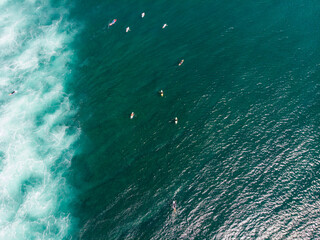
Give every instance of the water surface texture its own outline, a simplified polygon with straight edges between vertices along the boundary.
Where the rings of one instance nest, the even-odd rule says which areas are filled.
[[[69,205],[73,197],[72,188],[66,180],[66,171],[70,166],[75,150],[72,145],[79,137],[80,131],[76,124],[72,124],[76,111],[69,99],[69,93],[65,92],[65,85],[71,78],[71,65],[74,53],[70,46],[77,31],[67,19],[69,9],[62,4],[54,5],[47,1],[0,1],[0,138],[0,239],[61,239],[70,238],[75,220],[70,213]],[[14,90],[18,92],[12,95],[7,95]]]
[[[320,203],[319,133],[320,115],[320,6],[318,1],[293,0],[289,1],[188,0],[184,1],[159,0],[103,1],[99,0],[70,2],[56,1],[0,1],[0,86],[1,90],[0,123],[0,187],[1,193],[0,238],[9,239],[188,239],[319,239]],[[12,89],[18,90],[18,94],[7,96]],[[176,213],[172,208],[173,199],[177,205]],[[107,26],[114,19],[118,20],[112,27]],[[178,124],[173,123],[174,116],[179,118]],[[130,112],[135,112],[135,117],[130,120]],[[185,60],[182,66],[177,66],[181,59]],[[164,97],[158,94],[162,88]],[[128,25],[132,31],[126,33]]]

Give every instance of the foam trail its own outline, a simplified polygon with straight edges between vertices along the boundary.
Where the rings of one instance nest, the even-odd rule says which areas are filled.
[[[68,12],[62,8],[52,7],[48,1],[19,1],[15,2],[0,0],[0,165],[0,239],[62,239],[71,238],[72,220],[70,214],[63,209],[70,199],[69,189],[65,182],[63,175],[70,163],[73,152],[71,147],[80,134],[78,129],[65,124],[75,113],[67,95],[64,91],[64,85],[70,75],[67,65],[72,61],[73,55],[71,50],[67,47],[74,37],[75,32],[66,19]],[[13,90],[17,90],[19,92],[11,96],[7,94]]]

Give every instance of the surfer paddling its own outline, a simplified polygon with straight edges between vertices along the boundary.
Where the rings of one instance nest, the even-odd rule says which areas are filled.
[[[130,116],[130,120],[131,118],[132,120],[135,115],[133,111]]]
[[[169,25],[166,24],[165,23],[162,27],[163,30],[165,28]]]
[[[160,90],[160,95],[162,98],[164,94],[163,90]]]
[[[126,33],[127,32],[131,31],[130,27],[127,27],[126,29]]]
[[[174,213],[176,213],[176,203],[177,202],[173,201],[172,206]]]
[[[111,23],[109,23],[108,27],[109,25],[109,27],[113,25],[117,22],[117,19],[113,19]]]
[[[178,118],[176,116],[174,120],[175,124],[179,123],[178,122]]]
[[[144,19],[145,13],[144,11],[141,15],[142,19],[143,17]]]
[[[10,95],[12,95],[18,92],[14,90],[10,93],[8,94]]]
[[[178,65],[180,66],[184,63],[184,59],[182,59]]]

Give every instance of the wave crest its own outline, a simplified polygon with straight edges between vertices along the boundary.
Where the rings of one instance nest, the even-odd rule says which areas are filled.
[[[64,178],[64,173],[69,165],[73,154],[72,145],[80,135],[80,129],[64,124],[75,115],[75,110],[69,100],[68,94],[64,93],[64,86],[71,75],[68,65],[74,57],[72,50],[68,48],[68,44],[73,40],[75,34],[66,18],[68,12],[62,8],[51,7],[49,1],[27,1],[14,3],[0,0],[0,127],[0,239],[62,239],[70,236],[71,218],[69,213],[62,209],[70,200],[72,196]],[[17,93],[11,96],[7,94],[15,89]]]

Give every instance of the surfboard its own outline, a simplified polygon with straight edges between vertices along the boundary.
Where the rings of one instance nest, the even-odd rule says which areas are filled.
[[[116,23],[117,19],[113,19],[111,23],[108,25],[110,26],[114,25]]]

